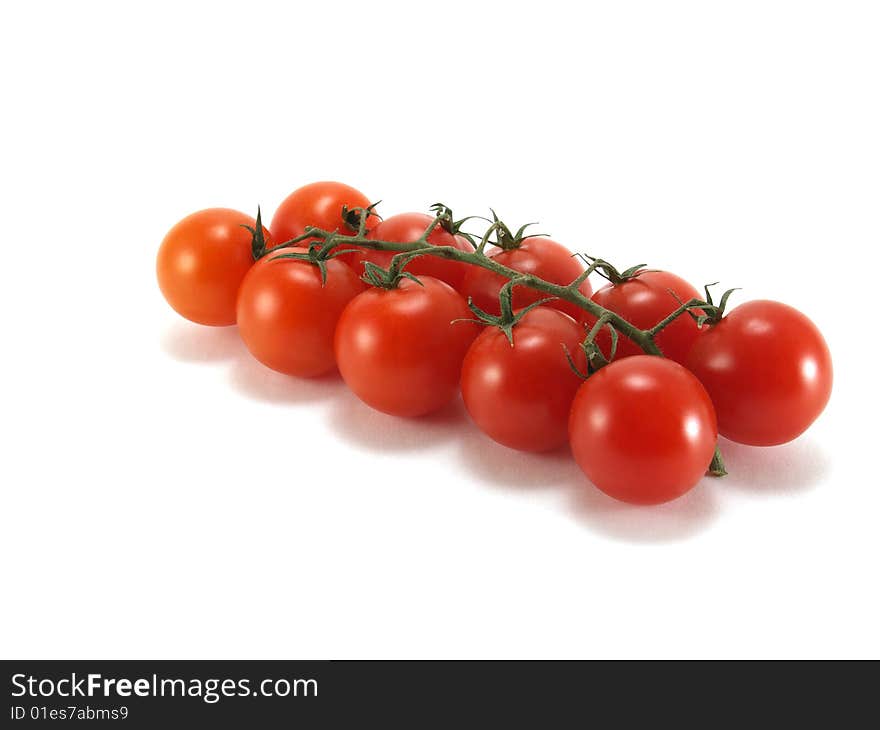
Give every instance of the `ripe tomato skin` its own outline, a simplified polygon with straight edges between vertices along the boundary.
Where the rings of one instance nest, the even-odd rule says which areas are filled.
[[[466,237],[460,234],[455,234],[455,238],[457,242],[456,247],[461,249],[461,250],[470,252],[475,250],[475,248]]]
[[[399,214],[383,220],[370,230],[368,237],[372,239],[400,243],[408,243],[417,240],[424,232],[434,219],[426,214],[412,212]],[[469,265],[464,263],[444,259],[434,256],[424,255],[412,260],[405,269],[417,276],[431,276],[447,283],[455,289],[459,291]],[[437,225],[427,239],[429,245],[453,247],[463,251],[473,251],[473,247],[462,237],[451,234]],[[397,252],[389,251],[366,250],[362,260],[371,262],[386,269]]]
[[[556,449],[566,444],[568,437],[568,418],[574,396],[583,381],[569,366],[565,353],[566,348],[581,371],[586,369],[585,355],[579,346],[583,338],[583,327],[565,313],[542,305],[526,313],[513,329],[513,347],[502,330],[493,326],[486,327],[469,348],[462,366],[461,387],[465,406],[479,429],[502,445],[518,450],[538,452]]]
[[[158,283],[165,299],[183,317],[199,324],[217,326],[227,326],[236,324],[236,299],[241,281],[254,263],[251,247],[252,235],[244,226],[256,227],[255,219],[241,212],[225,208],[211,208],[196,212],[182,219],[167,233],[159,248],[156,267]],[[271,241],[269,231],[263,227],[264,236]]]
[[[470,319],[472,315],[462,297],[446,283],[432,277],[422,276],[420,285],[409,279],[401,279],[398,288],[389,290],[373,288],[362,293],[348,305],[339,320],[335,340],[336,357],[342,377],[353,392],[370,407],[395,416],[414,417],[437,411],[451,401],[458,391],[462,361],[469,346],[479,332],[478,326],[471,322],[453,320]]]
[[[575,459],[588,478],[600,489],[616,499],[635,504],[657,504],[677,498],[697,484],[711,462],[717,438],[716,416],[710,398],[698,380],[682,366],[668,359],[654,356],[640,355],[614,362],[591,375],[579,389],[573,402],[569,425],[570,440]]]
[[[694,298],[703,298],[693,286],[676,275],[665,271],[645,271],[637,276],[618,284],[609,284],[596,291],[591,298],[596,303],[618,314],[641,329],[649,329],[673,312],[679,305],[671,290],[684,302]],[[657,334],[655,342],[667,358],[683,364],[691,347],[704,330],[699,329],[691,316],[685,313]],[[615,359],[644,354],[641,348],[622,335],[618,340]],[[597,336],[595,342],[606,356],[610,353],[612,339],[606,327]],[[597,319],[583,310],[581,320],[589,330]]]
[[[820,414],[830,398],[833,376],[831,356],[825,340],[813,322],[796,309],[776,301],[756,300],[739,305],[698,339],[688,356],[686,364],[705,386],[715,405],[720,433],[731,440],[748,445],[769,446],[788,442],[800,435]]]
[[[342,216],[343,205],[351,209],[358,207],[367,208],[370,204],[368,198],[358,190],[341,182],[323,181],[305,185],[295,190],[278,206],[270,225],[277,243],[282,243],[302,235],[308,225],[330,231],[338,230],[342,234],[351,235],[357,232],[345,225]],[[360,253],[341,255],[342,261],[356,267],[361,258]],[[368,229],[380,221],[378,216],[372,215],[368,220]],[[356,247],[345,245],[344,249],[355,249]]]
[[[498,263],[525,274],[532,274],[549,282],[565,286],[575,280],[584,270],[581,261],[562,245],[545,237],[525,238],[518,248],[506,250],[496,249],[487,254]],[[508,279],[488,270],[471,265],[467,271],[461,292],[467,297],[471,297],[474,304],[484,311],[496,315],[500,314],[499,293]],[[519,309],[548,296],[540,292],[522,286],[514,287],[512,302],[514,309]],[[554,300],[546,305],[564,312],[575,318],[579,317],[582,311],[579,307],[563,300]],[[578,289],[586,298],[593,292],[589,281],[584,281]]]
[[[241,336],[251,355],[268,367],[286,374],[303,377],[318,376],[334,370],[333,336],[338,319],[345,306],[366,287],[350,267],[337,259],[326,261],[327,277],[323,285],[318,267],[306,261],[279,258],[269,254],[255,265],[242,283],[238,301],[238,323]],[[288,248],[287,252],[305,252],[303,248]]]

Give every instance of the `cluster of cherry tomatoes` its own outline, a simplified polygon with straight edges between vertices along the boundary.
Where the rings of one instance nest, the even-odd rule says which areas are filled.
[[[774,301],[748,301],[724,316],[722,307],[705,308],[718,316],[685,311],[656,333],[655,341],[665,357],[644,354],[635,343],[603,327],[588,338],[597,316],[564,299],[545,300],[540,292],[526,286],[514,287],[506,321],[499,297],[508,278],[477,263],[427,254],[411,259],[404,275],[379,286],[369,270],[388,269],[395,252],[382,245],[417,243],[459,250],[560,286],[572,285],[584,272],[583,260],[557,242],[500,227],[491,247],[475,251],[474,239],[421,213],[403,213],[381,220],[362,193],[342,183],[319,182],[297,189],[279,206],[268,229],[249,216],[230,209],[205,209],[186,217],[171,229],[158,250],[157,271],[160,288],[169,304],[185,318],[204,325],[237,326],[246,348],[265,366],[294,377],[316,377],[337,369],[350,389],[370,407],[397,417],[417,417],[440,410],[460,393],[474,423],[491,438],[513,450],[544,451],[569,446],[586,477],[609,495],[631,503],[650,504],[672,500],[695,486],[712,462],[718,434],[747,445],[766,446],[792,441],[816,419],[831,396],[832,368],[828,347],[815,325],[796,309]],[[672,273],[638,268],[620,274],[609,266],[609,282],[594,293],[586,277],[577,288],[580,294],[643,330],[650,330],[689,300],[701,300],[696,288]],[[320,241],[310,239],[312,228],[352,236],[315,257]],[[598,350],[609,356],[598,368],[589,354]],[[377,249],[356,243],[375,240]]]

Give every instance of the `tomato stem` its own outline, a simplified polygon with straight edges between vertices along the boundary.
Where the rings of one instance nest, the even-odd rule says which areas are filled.
[[[647,331],[653,339],[654,337],[666,327],[679,317],[686,313],[690,313],[691,310],[705,307],[706,302],[695,298],[683,303],[666,317]]]
[[[582,346],[588,362],[590,366],[590,372],[594,372],[599,369],[609,364],[613,359],[616,353],[618,341],[618,337],[616,329],[610,325],[608,317],[604,314],[597,319],[595,323],[587,334]],[[611,346],[609,354],[607,358],[595,341],[596,336],[605,326],[609,327],[611,339]]]
[[[719,447],[716,445],[715,451],[707,472],[710,475],[716,477],[721,477],[727,475],[727,471]]]
[[[421,255],[430,255],[478,266],[489,270],[507,279],[517,279],[517,284],[572,303],[590,313],[597,319],[604,316],[604,321],[641,348],[645,353],[660,356],[664,355],[653,339],[656,332],[640,329],[619,315],[603,307],[582,294],[576,286],[556,284],[505,266],[483,252],[493,232],[498,230],[500,221],[494,222],[483,236],[475,251],[469,252],[450,246],[432,246],[427,243],[428,236],[441,223],[442,215],[434,217],[425,231],[416,241],[400,243],[369,238],[364,234],[349,235],[309,227],[303,235],[272,248],[269,253],[294,245],[308,238],[325,239],[320,253],[325,253],[339,244],[398,253],[392,260],[392,266],[399,270],[406,261]],[[595,271],[604,267],[607,263],[597,258],[591,265]],[[588,269],[576,282],[580,283],[591,273]]]

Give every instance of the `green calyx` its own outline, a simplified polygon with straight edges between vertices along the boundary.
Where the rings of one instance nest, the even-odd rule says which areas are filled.
[[[356,252],[358,249],[341,249],[333,250],[336,244],[335,234],[324,232],[319,239],[314,229],[307,228],[301,239],[311,238],[312,240],[305,251],[287,251],[292,242],[285,243],[264,253],[264,255],[271,255],[271,260],[294,260],[307,262],[317,267],[321,276],[322,286],[326,284],[327,276],[327,261],[344,254]],[[298,242],[299,238],[292,241]]]
[[[267,253],[267,245],[261,220],[261,211],[259,205],[256,217],[255,226],[242,225],[242,227],[249,231],[252,237],[251,248],[252,256],[255,262]]]
[[[594,271],[615,286],[636,278],[642,274],[652,270],[646,269],[646,264],[641,264],[628,268],[621,272],[612,264],[604,259],[598,258],[585,254],[575,254],[588,263],[591,271]]]
[[[343,205],[341,213],[342,220],[345,228],[361,236],[365,235],[367,222],[371,216],[381,219],[375,209],[381,202],[381,200],[371,204],[365,208],[359,207],[350,208],[347,206]]]
[[[732,288],[725,291],[717,305],[714,302],[710,291],[710,287],[717,285],[717,282],[703,286],[706,296],[706,300],[697,307],[704,313],[698,315],[696,312],[688,310],[689,314],[694,318],[698,326],[701,327],[705,324],[716,324],[723,319],[729,298],[738,288]]]
[[[488,219],[482,216],[469,216],[456,220],[450,207],[442,203],[438,202],[430,206],[430,210],[437,220],[440,228],[453,235],[463,237],[476,249],[477,244],[473,235],[462,230],[463,225],[470,220],[480,220],[492,223]]]
[[[492,216],[491,226],[483,238],[486,239],[494,233],[495,237],[494,244],[504,250],[512,250],[520,247],[523,241],[529,238],[542,237],[548,235],[543,233],[537,234],[526,234],[526,230],[537,223],[533,222],[524,224],[514,232],[499,218],[494,210],[490,208]]]
[[[368,261],[363,262],[365,271],[361,279],[370,286],[389,290],[397,288],[403,279],[408,279],[423,287],[422,282],[413,274],[403,269],[416,255],[403,254],[394,257],[389,268],[385,269],[378,265]]]
[[[603,367],[607,366],[615,358],[619,337],[617,330],[610,322],[608,317],[603,314],[597,320],[588,333],[580,346],[586,357],[587,365],[587,372],[582,372],[574,362],[568,350],[564,348],[569,365],[578,376],[585,379]],[[610,350],[607,356],[602,351],[595,339],[599,333],[606,326],[610,332],[611,344]]]
[[[514,347],[513,328],[533,309],[556,299],[556,297],[546,297],[530,304],[515,312],[512,305],[512,293],[513,287],[521,283],[516,279],[511,279],[502,288],[499,295],[500,315],[494,315],[486,312],[473,303],[472,298],[468,297],[468,306],[475,316],[474,320],[466,320],[479,324],[497,327],[505,334],[511,347]]]

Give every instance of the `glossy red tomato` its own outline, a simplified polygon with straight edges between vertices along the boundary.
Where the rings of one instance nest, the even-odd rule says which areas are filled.
[[[555,309],[541,306],[526,313],[513,329],[513,346],[502,329],[492,326],[486,327],[469,348],[462,367],[461,386],[465,406],[478,427],[497,442],[514,449],[539,452],[559,448],[568,441],[568,419],[572,401],[583,380],[571,369],[565,354],[566,348],[581,371],[586,369],[585,355],[579,345],[584,338],[583,327],[567,315]]]
[[[694,487],[706,471],[712,459],[717,437],[716,417],[710,398],[698,380],[682,366],[665,358],[641,355],[614,362],[591,375],[577,392],[572,407],[569,426],[570,440],[575,459],[588,478],[600,489],[616,499],[636,504],[655,504],[675,499]]]
[[[336,357],[343,379],[358,397],[373,408],[393,415],[410,417],[423,415],[438,410],[451,401],[458,392],[461,363],[470,344],[479,332],[478,326],[471,322],[454,320],[471,319],[472,315],[462,297],[446,283],[432,277],[421,276],[421,285],[409,279],[401,280],[398,288],[388,290],[375,288],[363,292],[348,305],[339,320],[335,341]]]
[[[683,302],[696,298],[702,298],[694,287],[676,275],[668,272],[648,270],[617,284],[608,284],[594,293],[591,300],[617,314],[642,329],[650,329],[679,307],[679,302],[670,290]],[[702,331],[690,315],[684,313],[658,334],[655,341],[667,358],[683,364],[689,350]],[[615,359],[644,354],[643,350],[627,338],[620,336],[618,343]],[[606,356],[610,353],[611,339],[609,331],[606,327],[594,340]],[[580,317],[589,330],[595,323],[595,317],[584,311]]]
[[[715,404],[720,434],[734,441],[748,445],[767,446],[785,443],[797,437],[819,416],[830,398],[833,376],[830,352],[819,330],[807,317],[794,308],[775,301],[756,300],[738,306],[700,337],[689,354],[686,364],[705,386]]]
[[[568,285],[583,273],[584,267],[581,261],[562,245],[546,237],[527,237],[518,247],[507,250],[496,249],[488,254],[498,263],[525,274],[531,274],[557,285]],[[496,315],[500,314],[499,293],[508,279],[486,269],[470,265],[461,290],[466,297],[471,297],[474,304],[484,311]],[[514,309],[520,309],[547,296],[547,295],[525,287],[518,286],[514,289],[512,302]],[[575,318],[579,317],[582,310],[575,305],[563,300],[555,300],[547,304]],[[578,289],[588,298],[592,292],[589,281],[584,281]]]
[[[336,258],[326,261],[326,282],[322,283],[321,274],[317,266],[307,261],[279,258],[279,254],[269,254],[254,266],[243,281],[238,300],[238,323],[242,340],[255,358],[268,367],[286,374],[304,377],[316,376],[332,371],[335,366],[333,339],[336,325],[343,308],[366,287],[349,266]],[[303,248],[289,248],[284,252],[305,252]]]
[[[420,213],[403,213],[385,219],[372,228],[368,238],[398,243],[408,243],[417,240],[434,220],[432,216]],[[429,255],[425,255],[412,260],[405,269],[417,276],[430,276],[441,280],[458,290],[470,265]],[[473,247],[462,237],[451,234],[437,225],[427,239],[428,245],[453,247],[465,251],[473,251]],[[386,251],[367,250],[363,257],[363,261],[369,261],[387,269],[396,252]]]
[[[371,203],[364,194],[352,187],[339,182],[323,181],[309,184],[299,188],[291,193],[278,207],[270,225],[276,242],[282,243],[302,235],[307,227],[311,226],[330,231],[338,230],[342,234],[351,235],[357,232],[343,220],[342,211],[344,206],[350,210],[358,207],[366,209]],[[360,254],[342,254],[342,260],[353,266],[359,262]],[[368,228],[374,226],[380,219],[374,215],[368,219]],[[346,245],[346,249],[354,247]]]
[[[226,326],[236,323],[236,299],[241,282],[254,263],[251,245],[253,236],[244,226],[256,227],[255,219],[241,212],[224,208],[212,208],[196,212],[179,221],[166,235],[159,248],[156,267],[158,282],[165,299],[183,317],[203,325]],[[263,232],[271,246],[271,238],[264,226]]]

